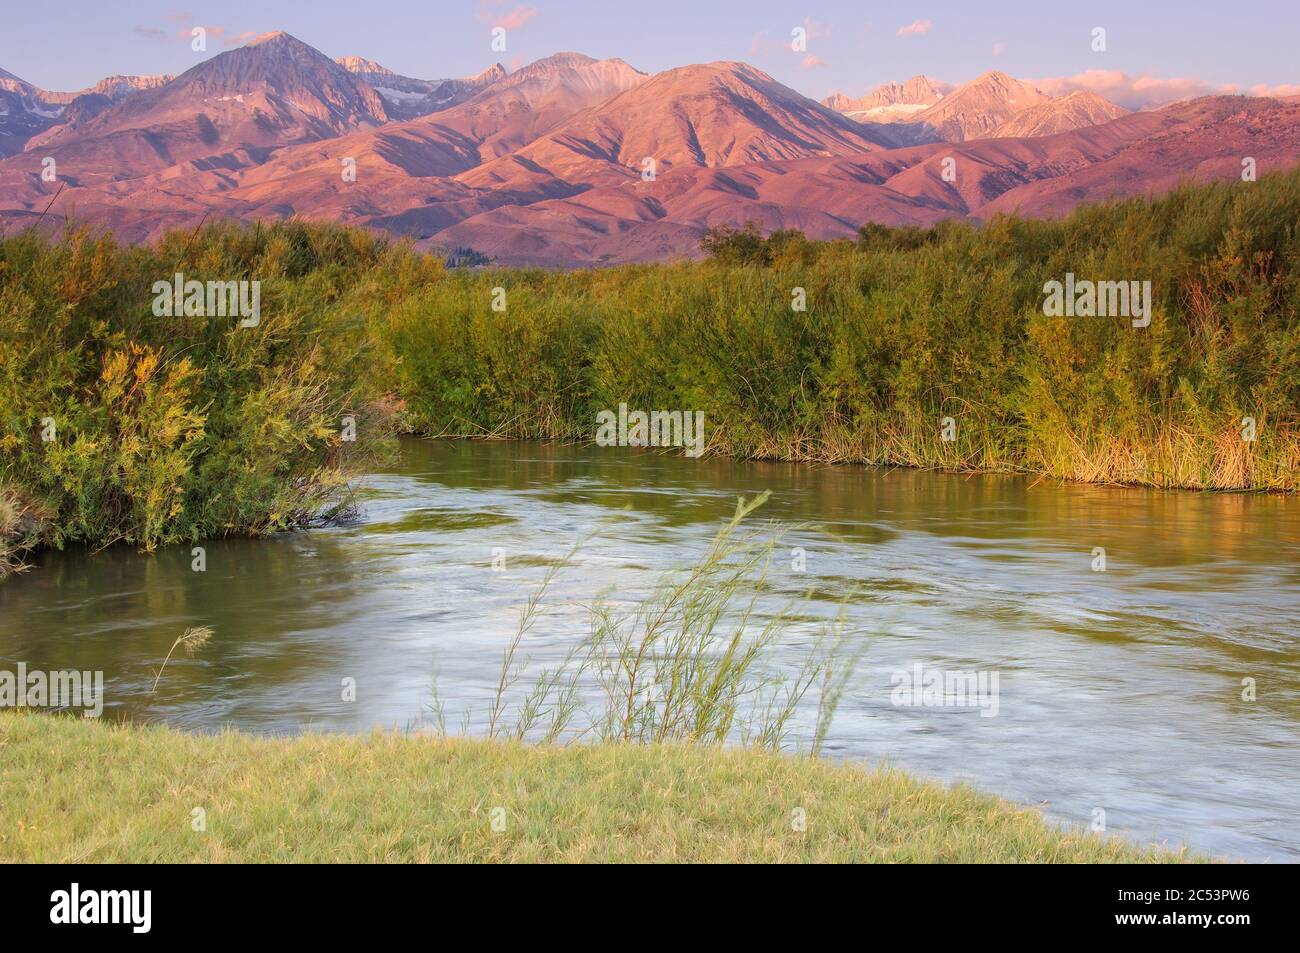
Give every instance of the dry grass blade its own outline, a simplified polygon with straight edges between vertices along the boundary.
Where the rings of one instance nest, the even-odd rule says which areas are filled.
[[[189,627],[174,641],[156,675],[150,694],[155,692],[158,683],[170,659],[178,648],[183,648],[187,655],[193,656],[197,651],[207,643],[214,634],[214,630],[208,626]]]

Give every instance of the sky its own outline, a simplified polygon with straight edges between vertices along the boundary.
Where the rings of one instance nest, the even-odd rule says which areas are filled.
[[[283,29],[331,56],[361,55],[408,76],[429,79],[474,74],[498,61],[512,69],[555,52],[573,50],[600,58],[619,57],[647,73],[712,60],[744,60],[816,100],[836,90],[856,98],[880,83],[919,74],[959,83],[992,68],[1036,81],[1050,94],[1088,87],[1130,108],[1217,91],[1300,94],[1300,1],[1253,0],[1237,3],[1151,0],[1064,2],[804,2],[797,0],[385,0],[381,3],[335,0],[289,3],[266,0],[167,3],[61,0],[7,4],[0,41],[0,67],[42,88],[67,91],[85,88],[105,76],[121,73],[179,73],[260,33]],[[206,53],[191,50],[191,28],[199,24],[209,31]],[[491,50],[493,26],[505,27],[506,52]],[[1094,50],[1096,28],[1105,30],[1105,50]],[[795,29],[803,30],[805,49],[792,50]]]

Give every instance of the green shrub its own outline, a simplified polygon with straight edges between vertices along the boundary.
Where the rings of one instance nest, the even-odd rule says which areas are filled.
[[[30,234],[0,240],[0,479],[16,486],[49,518],[45,541],[57,545],[70,541],[101,545],[120,540],[144,547],[226,533],[263,533],[313,520],[346,505],[348,479],[384,447],[384,422],[377,410],[369,331],[349,301],[362,274],[379,266],[389,252],[385,244],[359,231],[289,222],[268,228],[211,227],[197,235],[170,234],[154,247],[125,247],[74,229],[52,244]],[[178,272],[196,280],[259,280],[262,288],[260,325],[242,328],[237,317],[154,317],[152,284]],[[343,417],[356,417],[358,440],[342,441]]]

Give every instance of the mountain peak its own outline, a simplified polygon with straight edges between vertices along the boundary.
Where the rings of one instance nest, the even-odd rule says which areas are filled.
[[[737,61],[717,61],[662,71],[593,109],[577,114],[543,138],[522,149],[518,155],[533,167],[615,186],[622,185],[647,156],[655,158],[660,173],[674,169],[738,166],[756,162],[864,154],[880,148],[863,127],[797,93],[757,68]]]
[[[345,56],[336,58],[335,62],[350,72],[356,74],[370,73],[379,75],[390,76],[398,75],[391,70],[375,61],[358,56]]]
[[[284,31],[280,30],[274,30],[258,36],[249,41],[245,46],[252,47],[280,41],[291,41],[303,45],[301,41]]]
[[[636,69],[620,58],[597,59],[582,53],[568,51],[557,53],[534,61],[509,74],[510,80],[521,80],[531,78],[543,77],[562,72],[588,71],[594,69],[619,71],[643,77],[647,75]],[[504,74],[504,68],[498,64],[492,69],[501,69]]]
[[[584,65],[596,62],[596,59],[585,54],[572,51],[562,51],[534,61],[524,68],[529,69],[539,68],[543,69],[568,67]]]
[[[506,89],[511,89],[529,103],[549,90],[563,89],[580,95],[583,99],[594,99],[589,105],[636,86],[648,77],[620,59],[598,60],[580,53],[563,52],[535,61],[508,75],[503,75],[487,86],[474,98],[500,93]]]
[[[1081,89],[1073,91],[1060,98],[1058,101],[1062,103],[1073,101],[1079,102],[1106,103],[1110,102],[1094,91]]]
[[[155,154],[139,167],[149,170],[251,146],[262,147],[330,138],[358,129],[378,126],[389,120],[383,101],[373,88],[313,47],[282,31],[275,31],[202,61],[171,81],[149,78],[112,80],[95,93],[115,102],[109,109],[99,100],[85,101],[75,115],[82,118],[56,128],[45,143],[52,149],[75,149],[80,142],[100,142],[116,134],[120,143],[130,142],[142,155]],[[178,117],[195,117],[192,123]]]
[[[1046,136],[1107,122],[1127,114],[1128,110],[1110,102],[1092,91],[1078,90],[1058,99],[1050,100],[1017,112],[991,132],[991,138],[1018,138]]]
[[[730,83],[755,84],[771,84],[775,86],[782,86],[772,76],[759,69],[741,61],[720,60],[701,64],[693,64],[666,70],[651,77],[651,82],[662,85],[669,83],[678,86],[694,82],[725,85]]]
[[[950,88],[949,84],[943,83],[919,74],[902,83],[890,82],[880,85],[859,99],[852,99],[841,93],[836,93],[824,100],[823,105],[851,116],[859,121],[880,122],[900,121],[923,108],[939,102]]]
[[[1051,99],[1051,98],[1027,82],[1015,78],[1001,71],[991,69],[954,91],[954,95],[978,91],[982,94],[989,94],[1003,98],[1010,102],[1017,102],[1016,97],[1020,97],[1021,109]]]
[[[955,142],[987,137],[1017,113],[1053,101],[1051,97],[1031,85],[997,70],[992,70],[961,86],[915,117],[933,128],[942,139]]]
[[[497,63],[472,77],[467,77],[472,81],[486,84],[504,77],[509,74],[505,68],[501,63]]]
[[[89,89],[81,92],[97,93],[105,95],[115,101],[121,100],[131,93],[154,88],[164,85],[176,77],[171,74],[153,74],[149,75],[116,75],[103,78]]]

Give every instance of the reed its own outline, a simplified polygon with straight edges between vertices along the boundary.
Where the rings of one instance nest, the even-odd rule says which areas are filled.
[[[769,655],[775,643],[791,641],[792,605],[760,614],[758,600],[765,591],[770,558],[781,533],[743,530],[741,523],[769,499],[765,492],[750,500],[739,499],[734,514],[722,525],[708,548],[689,569],[666,575],[649,595],[627,610],[598,599],[590,608],[590,633],[555,666],[540,673],[520,700],[510,697],[529,661],[520,648],[541,611],[554,576],[579,550],[553,565],[522,608],[516,633],[504,651],[498,683],[488,711],[486,733],[491,739],[506,734],[507,713],[515,711],[510,738],[548,743],[576,739],[643,744],[740,744],[779,751],[788,744],[797,711],[812,691],[818,703],[811,737],[802,740],[806,751],[817,754],[843,690],[861,655],[863,642],[844,638],[842,616],[823,625],[795,671],[781,671]],[[436,723],[445,731],[442,707],[435,692]]]
[[[178,648],[183,649],[187,655],[192,656],[210,640],[215,631],[210,626],[188,627],[173,643],[155,675],[155,680],[151,687],[150,694],[154,693],[167,665]]]

